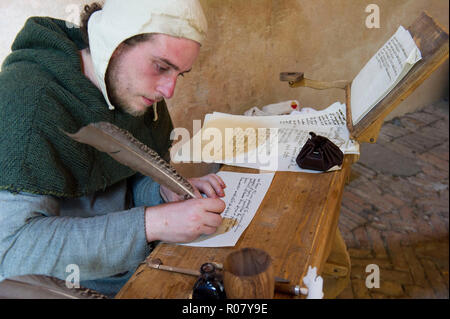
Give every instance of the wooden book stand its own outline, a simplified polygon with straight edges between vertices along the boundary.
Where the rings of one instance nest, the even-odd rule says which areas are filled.
[[[391,112],[403,101],[424,81],[444,62],[448,59],[449,53],[449,36],[447,31],[441,26],[430,16],[425,12],[422,13],[408,29],[422,54],[422,58],[396,86],[391,90],[387,96],[383,99],[364,117],[355,125],[353,125],[350,99],[351,95],[351,81],[343,81],[325,82],[306,79],[301,72],[288,72],[280,74],[280,81],[289,81],[290,87],[307,87],[318,89],[339,88],[345,90],[346,94],[347,118],[347,126],[353,139],[359,142],[364,142],[375,143],[377,139],[380,129],[386,116]]]

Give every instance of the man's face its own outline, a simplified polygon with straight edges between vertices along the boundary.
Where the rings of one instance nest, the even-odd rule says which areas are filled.
[[[134,116],[142,116],[152,104],[163,99],[169,99],[173,96],[177,78],[190,70],[199,53],[200,46],[197,42],[187,39],[173,37],[161,34],[154,34],[151,39],[132,46],[121,44],[111,58],[106,76],[106,83],[110,100],[113,105],[122,109]]]

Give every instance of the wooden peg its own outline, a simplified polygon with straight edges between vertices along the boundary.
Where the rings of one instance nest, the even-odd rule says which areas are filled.
[[[334,88],[344,89],[345,90],[349,82],[344,80],[332,81],[333,82],[318,81],[305,78],[303,72],[281,72],[280,75],[280,81],[288,81],[291,88],[300,87],[307,87],[320,90]]]

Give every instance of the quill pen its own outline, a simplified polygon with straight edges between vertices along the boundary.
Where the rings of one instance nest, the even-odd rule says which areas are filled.
[[[135,138],[131,133],[112,124],[107,122],[96,122],[83,127],[77,132],[73,134],[62,131],[67,135],[76,141],[92,146],[98,150],[106,153],[120,163],[127,166],[132,169],[152,178],[155,182],[165,186],[177,194],[184,196],[185,199],[196,198],[193,187],[187,180],[177,173],[173,167],[163,159],[153,150]]]

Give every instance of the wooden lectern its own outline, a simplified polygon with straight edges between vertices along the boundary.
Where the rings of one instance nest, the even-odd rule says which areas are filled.
[[[338,221],[343,190],[350,174],[351,164],[357,160],[354,155],[346,155],[341,170],[319,174],[284,172],[276,172],[271,186],[253,220],[234,247],[218,248],[200,248],[161,243],[152,252],[147,259],[159,258],[164,265],[195,270],[199,270],[202,264],[208,262],[223,263],[227,255],[232,251],[246,247],[261,248],[272,256],[275,276],[290,280],[291,284],[298,284],[304,287],[302,280],[310,266],[318,268],[318,272],[324,279],[324,290],[325,298],[334,298],[348,285],[350,273],[350,259],[343,239],[338,228]],[[448,33],[427,14],[423,12],[418,19],[408,28],[422,54],[422,58],[387,96],[376,105],[357,125],[353,125],[350,110],[351,81],[322,82],[305,79],[301,73],[281,73],[281,80],[287,80],[292,88],[302,86],[321,89],[338,87],[345,90],[347,99],[347,123],[351,136],[359,142],[375,143],[385,117],[426,79],[447,59],[449,54]],[[115,298],[190,298],[193,286],[196,280],[195,276],[154,269],[143,263]],[[225,166],[222,170],[242,172],[256,172],[250,169]],[[274,298],[300,298],[281,293],[276,293]]]

